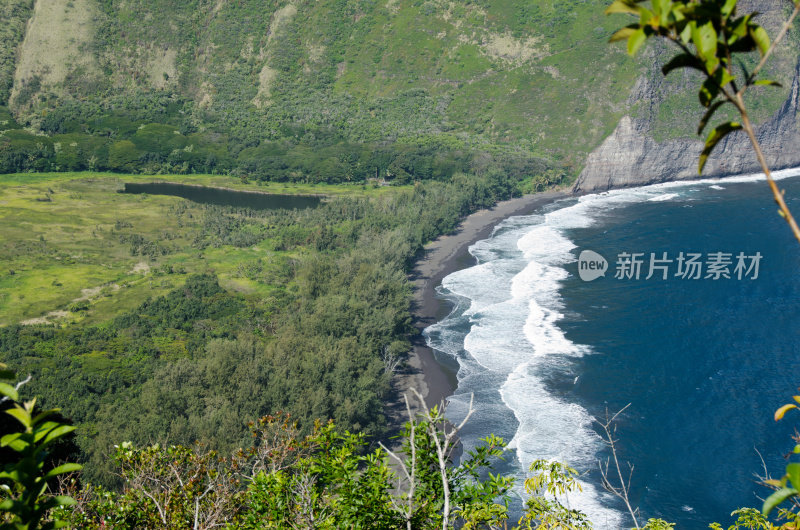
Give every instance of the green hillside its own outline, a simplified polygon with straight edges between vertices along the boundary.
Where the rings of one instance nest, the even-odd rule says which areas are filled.
[[[164,1],[144,0],[74,0],[50,3],[15,0],[0,8],[4,38],[0,55],[0,103],[10,109],[16,122],[0,115],[7,129],[20,125],[47,133],[48,139],[19,131],[0,135],[0,171],[100,169],[151,172],[226,172],[236,169],[265,180],[356,181],[370,176],[409,179],[449,177],[454,171],[520,168],[524,174],[529,160],[540,159],[574,173],[587,153],[612,131],[639,70],[621,50],[605,44],[616,22],[602,15],[604,0],[479,0],[463,2],[404,0],[297,0],[293,1],[217,0]]]

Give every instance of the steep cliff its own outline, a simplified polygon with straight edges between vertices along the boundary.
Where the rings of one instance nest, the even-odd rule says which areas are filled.
[[[621,119],[612,134],[588,156],[586,163],[573,188],[574,192],[590,192],[676,180],[698,179],[697,164],[704,142],[695,135],[685,133],[697,125],[701,108],[693,96],[691,76],[684,76],[670,83],[662,78],[659,68],[667,54],[665,49],[650,51],[653,67],[640,77],[629,98],[628,105],[633,111]],[[776,170],[800,165],[800,130],[797,123],[800,64],[797,60],[797,40],[793,35],[782,48],[770,75],[780,77],[788,90],[783,104],[757,126],[757,134],[770,167]],[[703,173],[703,177],[717,177],[759,171],[758,164],[747,137],[742,131],[728,136],[716,149],[708,161]],[[750,0],[741,3],[741,11],[762,11],[760,22],[773,32],[783,19],[780,3]],[[677,127],[680,119],[690,128],[675,138],[657,138],[665,120],[671,121],[670,126]],[[667,100],[680,92],[680,103],[666,112]],[[755,97],[765,97],[763,91]]]

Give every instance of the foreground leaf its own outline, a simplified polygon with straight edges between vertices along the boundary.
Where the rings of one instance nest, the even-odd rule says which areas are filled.
[[[699,162],[698,173],[701,174],[708,157],[719,142],[721,140],[731,132],[742,129],[742,125],[737,122],[726,122],[716,127],[709,135],[706,141],[705,146],[700,156]]]
[[[775,411],[774,416],[775,421],[781,420],[787,411],[793,409],[799,408],[793,404],[786,404],[781,407]]]
[[[798,491],[794,488],[783,488],[776,491],[765,500],[762,509],[762,513],[767,516],[774,508],[789,498],[798,494]]]

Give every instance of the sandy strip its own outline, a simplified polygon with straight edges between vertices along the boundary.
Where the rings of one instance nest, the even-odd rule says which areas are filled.
[[[545,205],[571,195],[563,191],[547,191],[501,202],[492,208],[476,212],[465,218],[454,233],[440,237],[426,246],[423,254],[418,260],[410,277],[414,290],[412,309],[416,327],[421,330],[445,317],[451,309],[445,301],[437,299],[435,289],[448,274],[474,264],[474,259],[468,252],[468,247],[475,242],[489,237],[497,224],[509,216],[529,214]],[[435,358],[432,350],[426,346],[424,339],[420,334],[415,340],[413,350],[409,356],[407,369],[395,377],[394,386],[400,401],[389,405],[391,420],[403,422],[407,419],[402,399],[403,394],[413,387],[422,394],[428,407],[440,404],[455,391],[456,381],[454,369],[442,366]]]

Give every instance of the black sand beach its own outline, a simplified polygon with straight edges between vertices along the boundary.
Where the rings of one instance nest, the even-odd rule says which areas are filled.
[[[468,252],[469,246],[475,242],[489,237],[497,224],[508,217],[516,215],[526,215],[552,202],[571,196],[567,191],[548,191],[500,202],[492,208],[476,212],[467,217],[453,234],[443,236],[427,245],[423,255],[417,262],[410,278],[414,287],[412,310],[416,326],[420,331],[447,315],[450,309],[444,301],[437,299],[435,289],[448,274],[474,264],[472,257]],[[395,379],[395,388],[402,403],[402,395],[414,387],[423,397],[428,407],[442,403],[455,390],[455,374],[450,372],[435,359],[433,351],[426,346],[424,339],[420,334],[416,340],[408,361],[408,369]],[[405,409],[399,402],[391,408],[395,420],[404,421]]]

